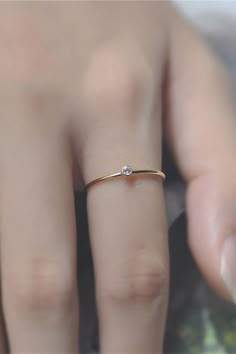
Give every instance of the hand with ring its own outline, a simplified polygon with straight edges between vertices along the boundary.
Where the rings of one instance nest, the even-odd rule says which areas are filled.
[[[169,264],[167,228],[163,193],[164,173],[161,166],[162,138],[167,140],[183,177],[187,184],[187,205],[189,244],[196,263],[210,286],[221,296],[236,302],[236,169],[235,165],[236,145],[236,124],[235,109],[228,76],[222,64],[203,40],[167,1],[144,2],[73,2],[2,2],[0,8],[0,218],[2,318],[0,353],[10,353],[70,354],[79,352],[79,289],[77,283],[76,229],[73,191],[86,189],[90,240],[94,265],[101,354],[162,353],[169,288]]]

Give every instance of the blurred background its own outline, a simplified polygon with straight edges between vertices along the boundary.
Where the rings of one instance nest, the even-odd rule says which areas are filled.
[[[174,0],[173,2],[189,20],[197,30],[201,32],[207,39],[209,44],[221,57],[230,72],[235,89],[236,91],[236,0]]]

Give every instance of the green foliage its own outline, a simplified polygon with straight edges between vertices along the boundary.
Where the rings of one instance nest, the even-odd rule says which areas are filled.
[[[197,354],[236,354],[236,321],[235,314],[233,315],[226,312],[221,309],[214,309],[202,308],[190,306],[186,306],[185,310],[175,314],[174,318],[170,319],[167,324],[166,339],[166,353]]]

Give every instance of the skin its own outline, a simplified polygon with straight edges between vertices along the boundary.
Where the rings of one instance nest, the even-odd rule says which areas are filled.
[[[193,256],[209,284],[222,296],[231,300],[231,296],[220,274],[220,260],[224,239],[235,231],[236,172],[234,158],[236,152],[235,115],[229,80],[223,66],[200,37],[167,2],[33,2],[9,3],[1,3],[0,22],[0,174],[1,276],[3,314],[11,353],[78,353],[79,297],[76,275],[76,236],[73,194],[73,189],[80,190],[94,178],[118,171],[126,163],[138,168],[161,168],[161,142],[163,134],[169,142],[183,177],[188,185],[187,203],[189,227],[189,241]],[[96,293],[99,321],[101,354],[161,353],[162,349],[169,289],[169,266],[166,222],[162,182],[155,177],[146,176],[129,181],[118,179],[98,184],[88,191],[87,200],[90,236],[96,279]],[[0,352],[6,353],[5,342],[2,338]]]

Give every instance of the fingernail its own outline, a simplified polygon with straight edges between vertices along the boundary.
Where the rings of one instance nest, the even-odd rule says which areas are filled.
[[[221,261],[221,270],[220,268],[221,275],[230,293],[235,304],[236,304],[236,235],[235,235],[228,237],[224,242],[223,251]]]

